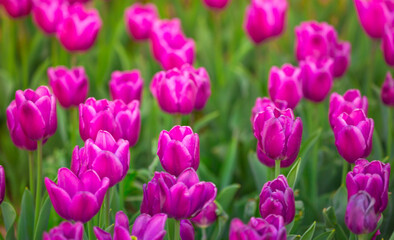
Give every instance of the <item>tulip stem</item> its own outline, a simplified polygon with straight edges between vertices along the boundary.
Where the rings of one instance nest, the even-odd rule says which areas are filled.
[[[349,163],[347,161],[343,161],[343,165],[342,178],[342,185],[345,186],[346,184],[346,178],[349,168]]]
[[[176,114],[175,117],[175,125],[182,125],[182,115],[180,114]]]
[[[94,240],[93,232],[93,228],[92,223],[93,220],[91,220],[87,222],[88,236],[89,240]]]
[[[202,237],[201,240],[206,240],[207,239],[206,228],[204,227],[202,228],[201,229],[202,233]]]
[[[30,190],[33,194],[34,188],[34,178],[33,174],[34,166],[34,161],[33,152],[31,151],[28,152],[29,166],[29,182]]]
[[[358,240],[369,240],[368,235],[369,234],[362,234],[358,235]]]
[[[388,118],[387,123],[388,121],[387,138],[387,155],[390,161],[391,154],[392,138],[393,133],[392,135],[392,109],[390,106],[388,109]]]
[[[39,224],[38,223],[38,219],[40,211],[41,203],[41,197],[42,173],[42,140],[41,140],[37,142],[37,163],[36,167],[37,175],[36,197],[35,219],[35,225]]]
[[[108,190],[105,197],[106,201],[105,207],[106,205],[105,214],[105,223],[106,223],[105,227],[108,227],[110,224],[110,189],[108,189]]]
[[[275,178],[277,178],[279,176],[280,172],[280,167],[281,159],[277,159],[276,161],[275,159]]]
[[[174,240],[179,240],[180,238],[180,221],[176,220],[175,219],[174,228]]]
[[[367,81],[365,85],[364,86],[364,94],[368,95],[366,96],[368,97],[372,97],[371,94],[371,90],[373,86],[374,70],[377,49],[379,44],[379,42],[375,40],[372,40],[371,45],[371,51],[369,57],[368,70]]]
[[[73,150],[76,145],[76,130],[77,132],[79,128],[78,123],[78,108],[76,107],[72,107],[70,110],[70,115],[71,113],[70,120],[70,137],[71,151],[73,151]]]

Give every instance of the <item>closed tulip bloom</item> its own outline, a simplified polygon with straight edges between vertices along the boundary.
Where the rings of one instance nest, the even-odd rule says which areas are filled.
[[[299,68],[295,67],[290,64],[285,64],[280,68],[275,66],[271,68],[269,75],[268,86],[268,90],[272,101],[283,101],[287,102],[287,107],[294,109],[302,98],[301,74],[301,70]]]
[[[285,240],[287,236],[286,235],[286,229],[284,225],[283,218],[277,215],[270,215],[265,218],[256,218],[252,217],[247,225],[243,224],[243,223],[240,219],[236,218],[232,220],[230,225],[229,240],[262,240],[260,239],[269,240]]]
[[[293,191],[289,186],[286,177],[280,174],[277,178],[272,181],[265,183],[260,194],[260,202],[259,207],[261,216],[264,218],[272,214],[275,214],[283,217],[284,223],[286,225],[292,222],[294,218],[295,214],[295,201]]]
[[[216,220],[217,219],[217,215],[216,213],[217,207],[215,203],[213,202],[206,207],[197,215],[190,220],[196,225],[201,228],[206,228],[213,224]]]
[[[188,76],[188,74],[181,70],[176,68],[166,71],[162,71],[155,74],[152,80],[150,87],[152,94],[156,99],[161,109],[166,112],[172,114],[188,114],[192,112],[195,106],[198,89],[195,81]]]
[[[82,139],[85,141],[90,138],[95,140],[99,130],[104,130],[109,132],[113,136],[115,140],[124,139],[129,141],[130,147],[134,146],[137,142],[139,137],[141,121],[139,106],[139,101],[135,100],[127,104],[120,100],[109,101],[105,99],[97,100],[93,98],[88,98],[84,104],[79,104],[79,131]]]
[[[144,83],[141,74],[139,70],[134,70],[130,71],[124,71],[126,72],[117,71],[113,72],[111,76],[111,80],[109,84],[110,91],[111,97],[113,100],[117,99],[121,99],[127,104],[131,102],[132,100],[136,100],[141,101],[142,92]]]
[[[100,130],[97,135],[96,140],[88,139],[85,143],[85,147],[80,148],[77,146],[75,147],[72,155],[71,170],[78,176],[80,176],[89,169],[93,169],[99,176],[101,178],[107,177],[110,181],[109,187],[112,187],[123,179],[126,175],[129,168],[130,161],[129,144],[127,140],[120,139],[116,142],[110,133],[106,131]]]
[[[53,240],[68,239],[79,240],[83,240],[84,228],[83,224],[80,222],[72,223],[64,221],[64,222],[53,228],[47,234],[46,231],[43,235],[43,240]]]
[[[197,174],[193,168],[188,168],[179,175],[178,178],[165,172],[156,172],[152,180],[143,186],[143,199],[140,211],[147,214],[153,215],[157,213],[166,213],[170,217],[178,220],[183,219],[187,219],[195,216],[203,209],[215,199],[217,191],[216,187],[213,183],[200,181]]]
[[[361,234],[365,234],[370,233],[376,229],[379,220],[379,216],[375,213],[374,208],[374,200],[367,192],[363,191],[359,191],[359,192],[352,196],[349,201],[346,210],[345,218],[345,222],[347,226],[353,233],[358,235]]]
[[[374,199],[374,210],[376,214],[382,213],[386,209],[388,201],[388,191],[390,171],[390,164],[385,164],[381,162],[376,160],[369,162],[365,159],[360,159],[355,162],[355,166],[353,170],[347,174],[346,180],[346,184],[348,191],[348,200],[354,195],[362,190],[368,192],[370,196]]]
[[[338,117],[338,116],[344,112],[350,114],[354,109],[359,108],[363,110],[366,115],[368,112],[368,100],[366,96],[362,96],[358,89],[350,89],[342,96],[336,92],[332,93],[330,98],[329,113],[329,121],[333,130]]]
[[[0,205],[3,202],[5,195],[6,182],[5,173],[4,169],[2,165],[0,165]]]
[[[67,16],[59,26],[57,32],[57,37],[65,49],[72,52],[79,51],[86,51],[91,48],[95,41],[97,37],[98,33],[101,28],[102,24],[99,14],[97,10],[87,10],[81,3],[76,3],[69,7],[68,14]]]
[[[303,126],[301,120],[298,116],[295,120],[292,110],[289,108],[283,111],[276,108],[267,107],[265,111],[258,113],[254,121],[254,135],[258,141],[257,144],[257,154],[260,161],[264,164],[270,167],[275,166],[275,160],[281,160],[280,166],[284,168],[290,166],[297,157],[301,143]]]
[[[386,24],[384,34],[383,33],[382,45],[381,45],[385,61],[390,66],[394,66],[394,16],[390,22]],[[393,17],[394,15],[394,9],[393,11]]]
[[[320,102],[324,100],[329,93],[332,87],[333,83],[332,68],[333,70],[333,59],[329,58],[316,60],[309,58],[301,63],[302,75],[302,80],[303,94],[305,98],[314,102]]]
[[[229,2],[229,0],[205,0],[203,1],[206,6],[215,10],[220,10],[225,8]]]
[[[198,90],[197,91],[196,99],[194,108],[197,110],[202,110],[205,106],[208,100],[211,95],[211,87],[210,78],[206,69],[202,67],[197,69],[196,69],[192,66],[188,64],[184,64],[182,67],[182,71],[187,73],[190,79],[194,80]]]
[[[63,0],[34,0],[34,6],[32,12],[34,21],[39,28],[46,34],[53,34],[57,32],[57,28],[66,16],[68,8],[67,2]]]
[[[129,232],[129,221],[127,215],[121,211],[116,212],[114,228],[113,233],[114,231],[113,237],[111,237],[111,234],[105,231],[98,227],[93,227],[94,233],[97,239],[100,240],[132,240],[132,239]]]
[[[109,186],[109,179],[105,178],[101,179],[95,171],[89,170],[82,174],[79,178],[70,170],[66,168],[60,168],[58,171],[58,185],[48,178],[45,178],[45,183],[50,199],[55,210],[62,218],[69,220],[80,221],[84,223],[87,222],[97,214],[101,207],[105,195]]]
[[[345,73],[347,69],[350,64],[351,58],[351,44],[348,42],[342,41],[344,42],[337,42],[332,46],[331,50],[330,55],[333,59],[333,66],[332,73],[334,78],[338,78],[343,76]]]
[[[47,72],[49,80],[49,83],[55,95],[62,107],[67,108],[72,107],[76,107],[80,104],[84,102],[87,96],[89,87],[88,80],[87,76],[83,67],[77,67],[69,69],[63,66],[49,68]]]
[[[177,176],[182,173],[186,169],[191,167],[197,170],[199,166],[200,159],[199,142],[199,137],[197,133],[193,133],[193,131],[190,127],[186,126],[178,126],[173,127],[170,131],[163,130],[160,134],[158,142],[158,147],[157,154],[159,158],[164,170],[173,175]]]
[[[251,120],[252,127],[253,127],[254,121],[257,114],[265,110],[268,106],[272,108],[274,108],[276,107],[283,110],[283,109],[287,108],[287,102],[281,101],[276,101],[275,103],[268,98],[266,97],[261,98],[259,97],[257,98],[256,99],[255,104],[252,109]]]
[[[250,5],[246,9],[246,13],[244,21],[244,28],[247,33],[251,39],[256,45],[262,42],[267,39],[278,36],[282,33],[285,27],[286,23],[286,14],[288,5],[286,0],[252,0]]]
[[[390,72],[387,73],[387,74],[384,82],[381,89],[381,98],[384,104],[394,107],[394,80],[392,77]]]
[[[139,3],[136,3],[131,6],[125,10],[125,21],[128,31],[132,37],[136,40],[145,40],[149,39],[152,29],[154,22],[159,19],[159,17],[156,6],[153,4],[149,4],[143,5]]]
[[[167,218],[167,214],[159,213],[152,216],[151,216],[147,214],[141,214],[135,221],[133,225],[132,234],[132,236],[136,237],[139,240],[160,240],[164,239],[165,233],[166,235],[165,226]]]
[[[181,240],[194,240],[195,238],[195,233],[194,228],[190,220],[186,219],[184,219],[180,221],[180,236]]]
[[[31,12],[33,5],[33,4],[32,0],[2,0],[1,4],[3,5],[6,11],[10,17],[14,18],[18,18],[26,16]]]
[[[343,112],[337,119],[336,124],[334,128],[335,144],[337,148],[339,153],[344,159],[350,163],[354,163],[357,159],[361,158],[366,157],[370,154],[372,147],[372,139],[374,127],[374,122],[372,118],[367,118],[362,109],[356,109],[349,114]]]

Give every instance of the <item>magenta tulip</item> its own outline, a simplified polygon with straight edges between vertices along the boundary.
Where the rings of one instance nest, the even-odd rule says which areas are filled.
[[[228,5],[229,1],[230,0],[203,0],[203,1],[205,5],[206,6],[215,10],[221,10],[223,9]]]
[[[216,211],[217,209],[217,205],[213,202],[206,207],[197,215],[190,220],[196,225],[201,228],[206,228],[213,224],[216,221],[217,217]]]
[[[194,228],[190,220],[186,219],[184,219],[180,221],[180,236],[181,240],[194,240],[195,238],[195,233]]]
[[[129,229],[129,221],[127,215],[121,211],[118,211],[116,214],[115,219],[113,239],[111,236],[111,234],[105,231],[100,228],[95,226],[93,229],[95,235],[98,240],[133,240],[130,236]]]
[[[392,77],[390,72],[387,73],[387,74],[384,82],[381,89],[381,98],[383,103],[389,106],[394,107],[394,80]]]
[[[195,83],[197,87],[197,91],[195,104],[194,108],[197,110],[202,110],[205,106],[208,100],[211,95],[211,87],[210,78],[205,68],[201,67],[197,69],[196,69],[188,64],[184,64],[181,71],[185,74],[188,74],[189,78],[195,81]]]
[[[282,110],[285,110],[283,109],[287,108],[287,102],[280,101],[276,101],[275,103],[268,98],[266,97],[261,98],[259,97],[257,98],[256,99],[255,104],[252,109],[251,120],[252,127],[253,127],[254,121],[257,114],[264,111],[268,106],[272,108],[274,108],[276,107]]]
[[[143,5],[139,3],[135,3],[125,10],[125,21],[128,31],[132,37],[136,40],[145,40],[149,39],[152,29],[154,22],[158,20],[159,18],[156,6],[153,4],[149,4]]]
[[[117,71],[113,72],[111,76],[111,80],[109,84],[110,92],[112,100],[119,99],[123,100],[127,104],[131,102],[132,100],[136,100],[141,101],[142,92],[144,83],[144,81],[139,70],[133,70],[131,71],[124,71],[126,72]]]
[[[32,13],[34,21],[39,28],[46,34],[53,34],[57,32],[58,27],[67,15],[68,13],[68,3],[63,0],[34,0],[34,5]]]
[[[342,41],[344,42],[338,42],[333,45],[330,52],[330,56],[333,60],[333,66],[332,73],[334,78],[338,78],[343,76],[345,73],[347,69],[350,64],[351,58],[351,44],[348,42]]]
[[[381,46],[385,60],[388,65],[393,67],[394,65],[394,9],[392,15],[393,15],[392,20],[386,24],[384,32]]]
[[[240,219],[236,218],[231,221],[229,236],[229,240],[262,240],[260,239],[269,240],[286,240],[286,229],[283,222],[283,217],[276,215],[270,215],[264,219],[260,218],[256,218],[252,217],[247,225],[243,224],[243,223]]]
[[[26,16],[31,12],[33,5],[33,4],[32,0],[2,0],[1,4],[3,5],[6,11],[10,17],[14,18],[18,18]]]
[[[68,239],[79,240],[83,240],[84,231],[84,227],[82,223],[80,222],[72,223],[64,221],[64,222],[53,228],[47,233],[45,232],[42,239],[45,240],[59,240]]]
[[[147,214],[141,214],[135,221],[133,225],[132,234],[132,236],[136,237],[139,240],[163,240],[166,233],[165,228],[165,224],[167,219],[167,215],[162,213],[159,213],[152,216],[151,216]]]
[[[0,204],[2,203],[5,197],[6,183],[5,173],[4,169],[2,165],[0,165]]]

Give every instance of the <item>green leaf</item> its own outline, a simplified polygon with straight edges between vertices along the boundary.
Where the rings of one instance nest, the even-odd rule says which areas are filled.
[[[15,221],[16,217],[16,213],[15,210],[11,204],[7,202],[3,202],[1,206],[3,216],[4,224],[6,231],[8,232],[13,225]]]
[[[335,214],[337,218],[338,224],[342,225],[340,226],[345,226],[344,220],[347,204],[347,190],[345,186],[343,184],[337,191],[334,196],[333,199],[333,205],[335,212]]]
[[[267,180],[268,178],[267,167],[258,160],[255,152],[249,152],[248,156],[248,160],[251,171],[253,175],[254,180],[257,190],[257,191],[261,191],[262,188],[264,184]]]
[[[298,159],[294,164],[289,172],[287,176],[287,180],[290,187],[294,189],[297,180],[300,164],[301,166],[301,158],[298,158]]]
[[[50,213],[52,205],[49,197],[47,196],[41,209],[40,212],[38,219],[37,228],[36,226],[34,238],[36,240],[42,239],[43,232],[47,230]]]
[[[125,70],[130,69],[132,68],[132,64],[131,64],[128,56],[126,51],[122,45],[118,43],[118,44],[115,45],[115,50],[118,56],[123,69]]]
[[[199,132],[199,130],[206,126],[210,122],[218,117],[219,117],[219,111],[215,111],[206,115],[200,119],[196,122],[193,128],[194,132]]]
[[[228,220],[228,216],[221,205],[218,201],[215,201],[216,205],[217,205],[217,209],[216,214],[217,212],[218,217],[216,222],[214,231],[212,235],[213,237],[210,239],[215,239],[217,240],[222,239],[222,235],[224,231],[226,224],[226,223]]]
[[[238,145],[238,141],[237,137],[233,136],[228,153],[225,159],[224,165],[221,169],[220,176],[221,182],[220,180],[221,185],[221,189],[227,186],[231,181],[235,168],[236,162],[236,158]]]
[[[34,216],[34,200],[31,192],[27,189],[26,188],[22,197],[21,211],[18,224],[18,239],[23,240],[29,240],[33,239]]]
[[[221,205],[224,210],[228,211],[228,209],[230,205],[232,200],[233,200],[236,193],[241,186],[240,184],[232,184],[232,185],[225,187],[218,195],[216,201],[218,201]]]
[[[325,232],[319,235],[315,238],[313,239],[316,240],[330,240],[334,238],[335,234],[335,229],[332,230],[327,232]]]
[[[337,220],[334,208],[330,206],[330,207],[323,209],[323,215],[325,223],[327,228],[333,228],[335,229],[335,233],[336,239],[341,240],[346,240],[347,238],[347,237],[343,229],[337,222]]]
[[[394,240],[394,230],[390,238],[388,239],[390,240]]]
[[[300,239],[301,236],[299,235],[288,235],[287,238],[287,240],[296,240]]]
[[[312,222],[314,223],[306,230],[306,232],[302,235],[300,240],[311,240],[314,234],[316,225],[316,222]]]
[[[312,134],[309,137],[305,142],[303,142],[300,148],[299,154],[297,155],[301,158],[304,158],[306,154],[314,145],[320,136],[323,129],[319,128]]]

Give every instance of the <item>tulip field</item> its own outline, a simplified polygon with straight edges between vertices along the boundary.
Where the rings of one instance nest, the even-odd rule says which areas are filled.
[[[63,239],[98,240],[287,240],[364,240],[379,239],[394,240],[394,177],[391,171],[394,157],[394,0],[140,0],[0,0],[0,161],[0,240],[58,240]]]

